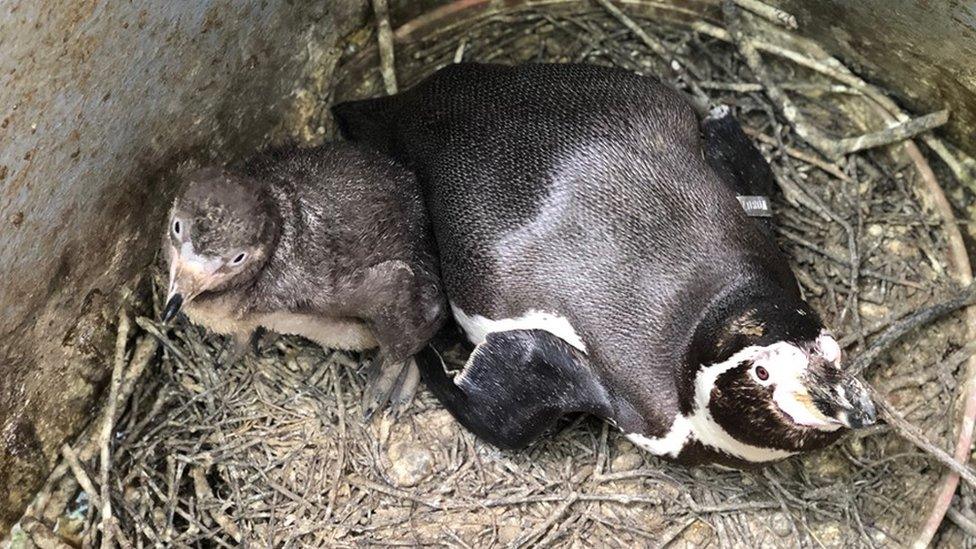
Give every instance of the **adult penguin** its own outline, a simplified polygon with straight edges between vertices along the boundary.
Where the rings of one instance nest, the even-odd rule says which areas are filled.
[[[588,412],[608,419],[641,447],[657,455],[685,463],[715,462],[737,466],[773,461],[830,444],[845,430],[873,423],[876,414],[865,387],[840,369],[841,348],[800,294],[793,275],[772,237],[745,213],[735,190],[754,188],[753,169],[739,163],[736,150],[759,154],[717,115],[703,126],[682,96],[656,79],[619,69],[587,65],[525,65],[455,64],[440,70],[412,89],[394,96],[339,104],[333,111],[346,138],[374,145],[415,170],[429,209],[440,254],[443,280],[455,319],[475,347],[461,373],[452,378],[433,349],[417,356],[428,386],[460,422],[485,440],[509,449],[527,445],[567,412]]]

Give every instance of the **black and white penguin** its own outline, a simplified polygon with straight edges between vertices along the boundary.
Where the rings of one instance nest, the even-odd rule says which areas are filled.
[[[740,178],[771,177],[766,164],[732,118],[718,110],[702,124],[680,95],[657,80],[618,69],[586,65],[522,65],[455,64],[441,70],[410,90],[394,96],[339,104],[333,111],[345,136],[391,153],[416,171],[430,213],[441,258],[441,272],[455,320],[475,346],[462,372],[452,379],[433,349],[417,355],[423,376],[433,392],[463,425],[494,445],[514,449],[530,443],[565,413],[586,412],[606,418],[639,446],[659,456],[689,464],[713,462],[735,466],[770,462],[830,444],[845,430],[874,422],[875,412],[865,387],[840,369],[841,347],[801,296],[787,261],[769,234],[745,214],[736,194],[759,194],[772,180],[744,181]],[[736,151],[762,162],[763,171],[741,163]]]

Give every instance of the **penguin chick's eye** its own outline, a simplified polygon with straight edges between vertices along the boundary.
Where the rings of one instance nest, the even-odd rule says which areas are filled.
[[[181,235],[182,229],[182,225],[180,221],[181,220],[176,219],[173,223],[172,229],[173,233],[177,237]]]
[[[765,381],[769,379],[769,373],[765,368],[761,366],[757,366],[755,369],[755,373],[758,379],[762,381]]]
[[[246,259],[247,255],[247,254],[242,252],[235,256],[231,262],[232,267],[233,266],[237,266],[241,264]]]

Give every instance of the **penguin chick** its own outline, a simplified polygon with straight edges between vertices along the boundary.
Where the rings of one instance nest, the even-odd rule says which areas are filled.
[[[768,167],[738,128],[718,119],[704,128],[691,107],[673,90],[656,80],[619,69],[586,65],[521,65],[453,64],[399,95],[340,104],[332,109],[345,136],[392,154],[417,172],[438,242],[442,277],[455,320],[475,347],[461,373],[451,378],[434,348],[417,355],[423,376],[434,393],[464,426],[496,445],[516,449],[534,440],[566,413],[587,412],[608,419],[638,445],[656,455],[688,464],[715,462],[737,467],[765,463],[828,445],[845,430],[873,423],[876,414],[864,385],[841,370],[841,351],[836,341],[801,297],[789,264],[769,234],[746,214],[735,195],[743,190],[756,192],[770,183]]]
[[[162,246],[170,270],[164,322],[182,310],[191,322],[233,337],[240,349],[258,328],[303,336],[325,347],[352,350],[380,348],[364,398],[364,412],[367,417],[386,402],[396,386],[393,402],[395,413],[409,404],[420,376],[411,357],[436,333],[447,313],[438,275],[434,243],[414,175],[387,157],[351,144],[337,143],[309,149],[290,148],[263,153],[237,170],[209,167],[190,174],[169,215]]]

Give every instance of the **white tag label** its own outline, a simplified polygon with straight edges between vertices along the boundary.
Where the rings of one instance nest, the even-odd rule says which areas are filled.
[[[772,217],[772,212],[770,203],[768,198],[764,196],[746,195],[738,195],[737,198],[747,215],[751,217]]]

